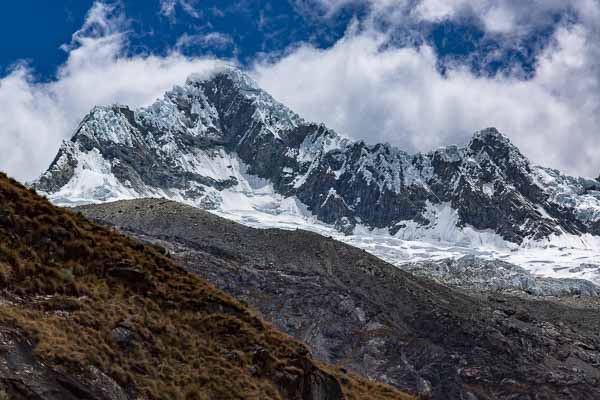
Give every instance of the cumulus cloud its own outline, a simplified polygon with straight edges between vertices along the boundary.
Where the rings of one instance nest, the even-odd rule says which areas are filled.
[[[117,103],[139,106],[151,103],[174,85],[183,83],[188,75],[214,69],[221,62],[210,58],[187,58],[175,52],[163,57],[153,56],[126,57],[126,19],[113,7],[97,2],[89,12],[85,23],[81,30],[74,34],[72,43],[64,47],[68,54],[68,59],[58,72],[56,80],[46,83],[35,82],[34,73],[25,65],[16,66],[6,77],[0,78],[0,169],[21,180],[33,179],[47,167],[56,153],[62,140],[69,138],[79,121],[94,105]]]
[[[430,47],[410,48],[395,48],[383,45],[388,39],[386,34],[372,30],[352,32],[330,49],[318,49],[308,45],[301,46],[279,61],[258,63],[256,67],[256,79],[277,98],[311,120],[324,121],[331,127],[356,139],[364,139],[368,142],[389,142],[409,151],[424,151],[452,143],[466,143],[474,131],[489,126],[495,126],[506,134],[535,162],[563,169],[571,173],[596,176],[600,170],[597,154],[600,150],[600,136],[595,132],[600,123],[598,56],[593,32],[582,25],[568,25],[557,29],[550,46],[540,55],[535,76],[530,80],[505,77],[489,77],[475,76],[468,70],[457,67],[442,76],[436,67],[436,56]]]
[[[340,41],[329,49],[319,49],[307,44],[293,47],[282,58],[258,60],[249,71],[264,88],[309,120],[323,122],[343,134],[372,143],[389,142],[408,151],[427,151],[438,146],[467,142],[474,131],[493,125],[505,133],[535,162],[565,170],[573,174],[595,176],[600,172],[600,136],[597,132],[600,121],[600,51],[598,5],[595,1],[572,2],[576,19],[563,22],[554,32],[549,44],[539,56],[534,76],[527,80],[502,76],[491,77],[474,75],[470,70],[455,66],[442,76],[437,69],[438,58],[429,46],[398,48],[387,46],[390,34],[377,30],[373,23],[354,24]],[[127,51],[128,21],[117,8],[98,2],[90,11],[83,27],[64,48],[69,57],[52,82],[38,83],[28,65],[19,65],[0,81],[0,169],[22,180],[34,178],[49,165],[63,139],[70,137],[76,125],[92,106],[117,102],[137,106],[149,104],[175,84],[181,84],[190,73],[211,70],[222,62],[211,58],[186,58],[175,50],[166,56],[130,56]],[[527,24],[514,11],[520,6],[507,2],[495,2],[489,29],[497,31]],[[404,2],[395,0],[372,0],[372,13],[384,13],[390,18],[407,18],[407,12],[384,11]],[[433,9],[434,0],[429,0],[429,18],[443,18],[463,12],[466,1],[450,1],[454,8]],[[360,0],[316,0],[330,5],[329,12]],[[211,42],[224,38],[214,36],[190,39]],[[546,7],[561,7],[558,1],[547,0]]]
[[[160,0],[160,13],[164,16],[174,21],[175,17],[176,17],[177,7],[178,6],[187,14],[192,17],[197,19],[202,17],[201,12],[197,9],[196,4],[197,0]]]

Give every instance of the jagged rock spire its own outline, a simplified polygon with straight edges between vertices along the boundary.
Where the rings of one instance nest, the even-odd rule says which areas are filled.
[[[562,233],[600,233],[600,197],[589,193],[595,189],[588,181],[564,176],[555,171],[533,166],[510,140],[493,127],[478,131],[465,147],[451,146],[428,153],[411,155],[388,145],[371,146],[345,138],[321,125],[309,123],[273,98],[241,71],[228,67],[206,76],[194,75],[149,107],[130,109],[124,106],[97,107],[83,120],[72,140],[65,143],[49,169],[33,186],[60,202],[86,202],[135,197],[166,197],[209,208],[240,207],[250,209],[266,207],[273,212],[283,206],[282,197],[296,199],[320,220],[348,233],[352,232],[357,224],[386,229],[397,235],[427,235],[435,230],[440,218],[450,218],[457,231],[447,240],[463,240],[460,231],[465,225],[480,230],[493,231],[507,240],[519,243],[526,238],[539,238]],[[266,186],[274,191],[267,207],[257,196]],[[447,215],[440,212],[445,207],[452,211]]]

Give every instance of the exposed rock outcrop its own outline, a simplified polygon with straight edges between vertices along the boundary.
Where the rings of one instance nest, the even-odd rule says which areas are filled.
[[[322,236],[304,231],[264,230],[246,227],[195,208],[164,200],[148,199],[80,207],[80,211],[87,216],[109,224],[135,237],[160,246],[175,259],[213,284],[258,309],[264,317],[278,327],[309,344],[315,356],[366,376],[435,399],[555,399],[590,400],[600,397],[600,330],[599,301],[597,297],[544,301],[539,298],[508,295],[502,292],[459,291],[407,273],[363,251]]]
[[[64,143],[53,163],[32,187],[48,194],[57,203],[86,203],[124,198],[161,197],[184,201],[206,208],[223,208],[235,201],[253,203],[255,195],[264,195],[265,182],[257,184],[258,178],[265,179],[276,194],[273,207],[280,207],[282,198],[297,198],[322,221],[346,233],[352,232],[357,224],[386,229],[392,234],[427,235],[419,229],[433,229],[444,216],[441,209],[450,208],[452,221],[441,221],[462,228],[468,226],[481,231],[488,230],[511,242],[520,243],[525,239],[540,239],[555,234],[600,233],[600,183],[593,180],[564,176],[557,171],[532,165],[506,137],[493,128],[482,130],[464,147],[451,146],[426,153],[412,155],[386,144],[370,145],[345,138],[322,125],[307,122],[271,97],[240,71],[228,68],[208,76],[191,76],[184,86],[175,88],[150,107],[133,109],[123,106],[95,107],[83,120],[71,140]]]
[[[93,400],[126,400],[131,399],[123,388],[107,375],[95,367],[91,367],[85,377],[80,377],[57,366],[49,366],[42,362],[34,353],[34,344],[17,331],[3,330],[0,334],[0,398],[14,400],[78,400],[82,399]]]

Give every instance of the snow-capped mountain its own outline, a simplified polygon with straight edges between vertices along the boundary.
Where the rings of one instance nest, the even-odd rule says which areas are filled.
[[[465,147],[449,146],[426,153],[410,154],[387,144],[372,145],[348,139],[321,125],[307,122],[259,88],[249,77],[234,68],[224,68],[207,77],[191,76],[183,86],[176,87],[151,106],[137,109],[117,105],[94,108],[82,121],[71,140],[65,142],[50,167],[32,186],[59,204],[76,204],[142,197],[165,197],[232,215],[243,222],[258,224],[283,223],[293,217],[332,227],[348,235],[365,229],[399,239],[429,238],[449,243],[479,246],[484,242],[499,241],[520,245],[562,235],[568,237],[600,234],[600,182],[566,176],[557,171],[533,165],[506,137],[492,127],[478,132]]]

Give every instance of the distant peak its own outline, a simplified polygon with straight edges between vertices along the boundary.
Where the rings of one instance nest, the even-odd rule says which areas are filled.
[[[494,128],[488,128],[475,133],[472,139],[467,147],[467,151],[472,154],[485,154],[495,162],[505,168],[509,165],[520,168],[528,168],[530,162],[510,140],[507,136],[504,135]]]

